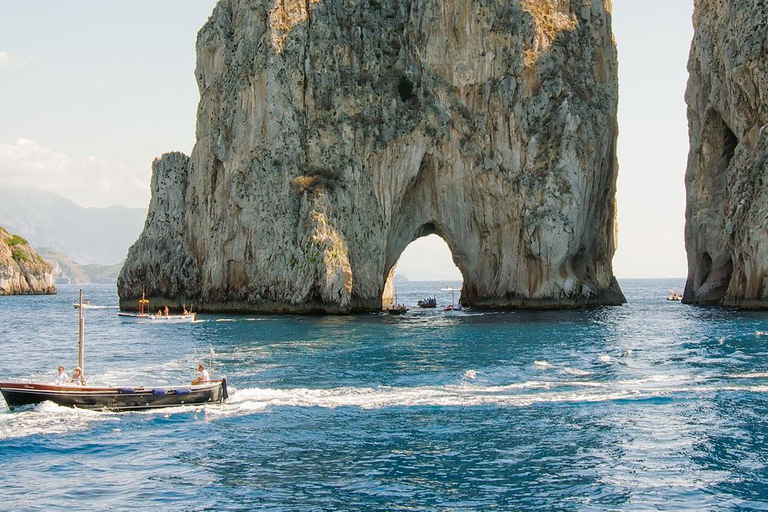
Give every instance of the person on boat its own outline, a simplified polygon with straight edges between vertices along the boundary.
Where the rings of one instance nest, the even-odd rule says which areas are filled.
[[[205,368],[203,364],[200,364],[198,367],[199,374],[198,378],[192,381],[192,385],[206,384],[210,382],[210,378],[209,373]]]
[[[64,370],[64,366],[59,366],[58,368],[58,372],[55,378],[55,384],[60,385],[65,384],[69,382],[69,377]]]
[[[76,385],[87,386],[87,382],[85,377],[80,367],[73,368],[72,378],[70,382],[71,383]]]
[[[169,316],[169,310],[168,306],[165,306],[164,311],[164,316]]]

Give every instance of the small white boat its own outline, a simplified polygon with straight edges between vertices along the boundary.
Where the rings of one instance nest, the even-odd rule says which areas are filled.
[[[95,305],[90,303],[90,301],[84,300],[82,305],[82,309],[117,309],[117,306]],[[77,309],[81,307],[79,303],[73,303],[73,308]]]
[[[461,289],[457,289],[449,287],[441,290],[444,291],[450,291],[452,296],[451,300],[451,304],[449,304],[444,308],[444,312],[448,313],[452,313],[463,312],[463,306],[459,303],[455,303],[455,291],[461,291]]]

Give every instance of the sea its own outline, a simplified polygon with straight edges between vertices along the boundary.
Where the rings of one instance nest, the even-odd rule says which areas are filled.
[[[571,311],[461,312],[417,309],[417,300],[434,294],[441,306],[451,302],[449,287],[461,287],[457,282],[399,282],[397,299],[411,308],[403,317],[381,313],[335,316],[202,315],[192,324],[161,325],[126,323],[118,318],[114,285],[60,286],[58,295],[0,297],[0,380],[52,381],[60,363],[70,372],[77,363],[77,299],[79,290],[100,309],[85,309],[85,374],[94,385],[171,385],[191,382],[201,361],[211,369],[212,377],[227,377],[231,396],[224,404],[124,413],[75,410],[46,403],[12,412],[0,402],[0,510],[310,511],[661,510],[768,510],[768,313],[691,306],[666,300],[670,289],[683,290],[683,279],[620,280],[628,301],[624,306]]]

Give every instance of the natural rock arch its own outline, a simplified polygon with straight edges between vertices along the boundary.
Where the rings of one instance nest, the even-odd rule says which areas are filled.
[[[411,244],[424,237],[431,235],[438,235],[447,245],[453,262],[460,272],[462,276],[462,282],[466,281],[466,271],[464,267],[463,261],[458,261],[455,255],[456,245],[449,242],[446,238],[441,228],[434,222],[427,222],[418,229],[415,236],[403,246],[401,242],[392,247],[392,252],[388,253],[384,269],[389,268],[384,277],[384,290],[382,296],[382,304],[385,306],[392,303],[394,288],[394,284],[395,272],[401,257]]]
[[[624,302],[610,265],[615,249],[615,216],[617,71],[608,2],[527,0],[396,0],[376,3],[365,0],[277,1],[221,0],[198,38],[197,78],[201,93],[195,149],[189,159],[179,154],[166,155],[153,165],[153,195],[145,231],[131,250],[118,282],[122,307],[133,307],[144,285],[152,300],[204,310],[341,313],[379,309],[388,271],[408,242],[432,229],[446,239],[465,278],[464,304],[480,307],[573,307]]]

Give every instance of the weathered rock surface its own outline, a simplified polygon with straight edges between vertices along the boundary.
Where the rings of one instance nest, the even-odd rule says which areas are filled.
[[[768,147],[768,3],[758,0],[696,0],[694,16],[695,33],[689,61],[690,78],[686,95],[691,145],[686,180],[688,201],[686,217],[686,241],[689,269],[684,301],[689,303],[712,304],[750,308],[768,308]]]
[[[56,290],[52,265],[41,258],[27,243],[23,238],[10,233],[0,226],[0,295],[39,294],[56,294]]]
[[[621,303],[624,299],[613,275],[616,160],[617,65],[608,0],[270,0],[221,0],[198,36],[196,74],[201,94],[195,147],[189,161],[181,154],[165,155],[153,165],[153,198],[144,232],[132,248],[117,284],[123,308],[135,307],[144,285],[151,300],[208,311],[335,312],[378,310],[393,266],[406,246],[420,236],[436,233],[445,239],[465,280],[461,300],[467,307],[567,307]]]

